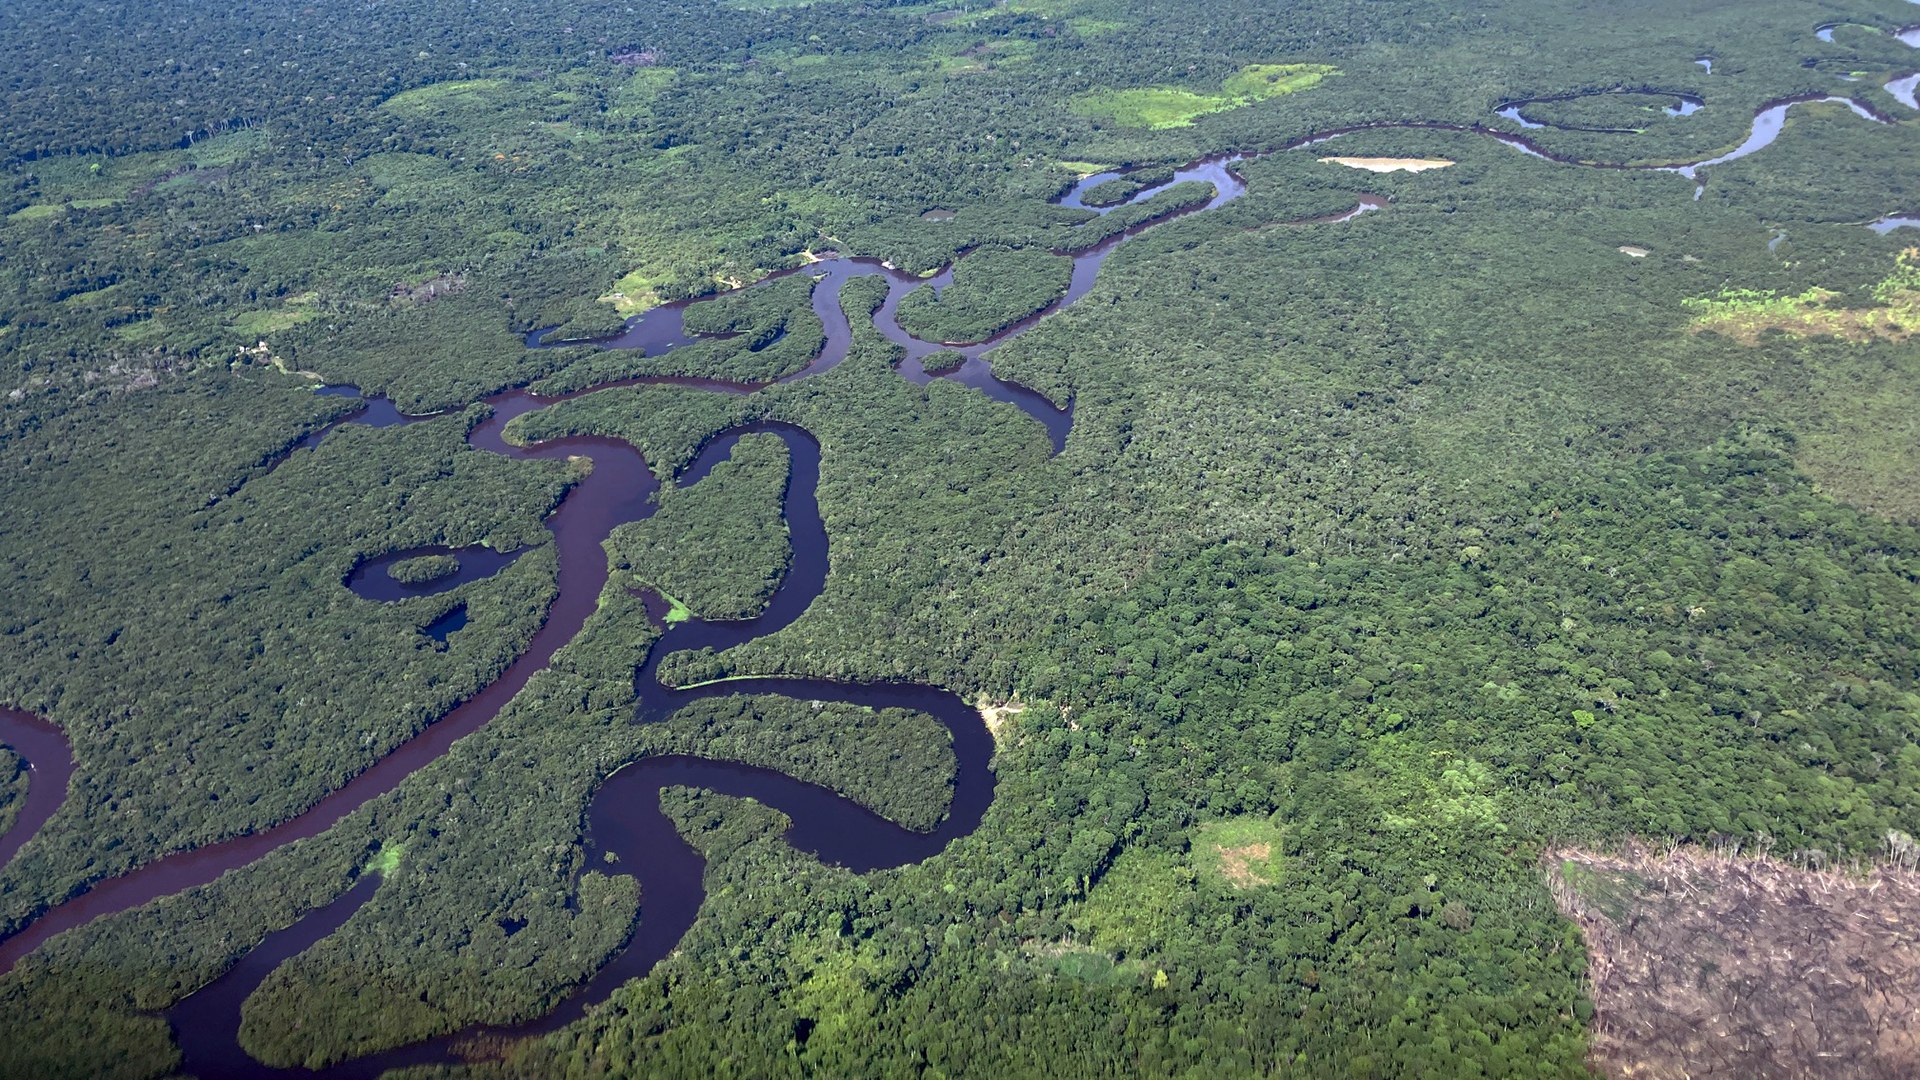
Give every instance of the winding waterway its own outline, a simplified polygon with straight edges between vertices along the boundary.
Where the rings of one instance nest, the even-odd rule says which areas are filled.
[[[1582,131],[1609,134],[1638,134],[1637,128],[1591,127],[1548,123],[1531,119],[1523,112],[1528,106],[1578,100],[1591,97],[1624,96],[1655,98],[1674,102],[1660,107],[1663,114],[1669,117],[1687,117],[1704,107],[1704,100],[1696,96],[1680,92],[1638,88],[1629,88],[1577,94],[1546,96],[1506,102],[1496,107],[1495,113],[1529,130],[1551,129],[1569,131]]]
[[[1920,111],[1920,72],[1912,72],[1888,81],[1885,85],[1887,92],[1905,107]]]
[[[669,625],[635,678],[638,723],[658,722],[692,700],[732,694],[772,694],[873,707],[917,709],[939,720],[950,734],[957,767],[948,814],[931,832],[915,832],[890,822],[844,796],[770,769],[680,755],[641,759],[615,772],[595,790],[586,819],[586,865],[610,864],[638,880],[644,906],[621,950],[551,1012],[526,1024],[475,1028],[323,1070],[327,1076],[372,1076],[388,1069],[456,1060],[458,1046],[475,1038],[521,1038],[558,1030],[627,981],[644,975],[685,935],[704,900],[704,861],[664,816],[658,796],[665,787],[690,787],[754,799],[789,816],[788,842],[829,862],[860,872],[924,860],[976,827],[992,800],[991,741],[977,713],[950,691],[914,684],[853,685],[814,679],[767,678],[734,680],[683,689],[664,686],[654,675],[661,657],[683,648],[729,648],[772,633],[795,621],[824,587],[829,569],[827,534],[816,501],[820,449],[808,432],[791,425],[763,422],[729,430],[710,442],[677,481],[683,486],[699,483],[748,432],[773,432],[788,446],[792,468],[783,508],[794,550],[790,570],[762,615],[735,623],[692,619]],[[201,1076],[273,1075],[239,1048],[240,1005],[280,961],[301,952],[337,929],[374,891],[364,883],[262,943],[240,966],[168,1010],[190,1073]],[[598,521],[580,526],[598,547]],[[481,435],[474,445],[492,450],[494,439]],[[562,439],[544,450],[576,443]],[[299,1068],[286,1075],[316,1075]]]
[[[947,689],[904,683],[850,685],[814,679],[746,678],[686,688],[666,687],[656,675],[662,657],[683,649],[727,649],[775,632],[796,620],[824,587],[829,567],[828,537],[815,500],[821,449],[810,434],[791,425],[763,421],[717,434],[675,482],[696,485],[748,432],[770,432],[786,443],[793,468],[783,505],[793,550],[792,566],[761,616],[735,623],[690,619],[667,628],[635,675],[636,723],[657,722],[692,700],[723,695],[764,694],[918,710],[940,720],[950,735],[957,768],[948,815],[930,832],[918,833],[886,821],[847,797],[770,769],[685,756],[643,758],[605,777],[592,795],[583,831],[590,856],[609,854],[642,885],[642,912],[620,952],[551,1012],[527,1025],[470,1030],[322,1070],[326,1076],[368,1076],[394,1067],[454,1060],[456,1044],[475,1035],[518,1037],[551,1031],[577,1018],[621,984],[650,970],[692,925],[704,897],[704,861],[663,815],[658,796],[665,787],[693,787],[753,798],[788,815],[793,846],[858,872],[930,858],[976,827],[993,800],[992,742],[978,714]],[[493,413],[468,434],[472,448],[516,459],[591,458],[592,468],[545,521],[558,555],[555,600],[527,648],[500,677],[307,811],[273,828],[155,860],[54,906],[0,945],[0,972],[56,934],[213,880],[292,841],[318,835],[361,806],[388,792],[494,717],[586,624],[609,577],[603,542],[614,528],[649,516],[659,481],[636,450],[617,438],[578,436],[518,447],[502,437],[508,423],[527,412],[612,386],[665,382],[737,395],[769,386],[681,376],[644,376],[553,396],[516,388],[483,399]],[[812,306],[825,332],[825,345],[811,363],[777,381],[790,382],[829,371],[849,354],[854,332],[839,303],[840,288],[853,277],[883,276],[888,290],[871,321],[901,352],[900,375],[917,383],[948,377],[1020,408],[1043,425],[1057,454],[1071,432],[1072,410],[993,374],[987,354],[1085,296],[1108,255],[1128,239],[1173,218],[1214,210],[1247,192],[1234,166],[1262,154],[1224,154],[1198,160],[1119,205],[1135,205],[1188,180],[1212,184],[1212,198],[1134,225],[1083,250],[1060,250],[1074,260],[1070,287],[1046,308],[977,343],[924,342],[899,327],[898,304],[913,289],[950,283],[954,267],[922,279],[870,259],[838,258],[783,272],[813,275]],[[277,965],[335,931],[375,892],[379,875],[370,873],[340,897],[267,937],[225,974],[168,1010],[189,1072],[203,1076],[267,1074],[237,1043],[240,1004]],[[362,561],[341,584],[374,603],[442,592],[496,573],[522,553],[419,547]],[[63,801],[74,769],[68,744],[55,725],[18,710],[0,709],[0,740],[17,749],[34,771],[17,824],[0,840],[0,866],[39,831]],[[1608,168],[1660,169],[1700,181],[1699,170],[1749,155],[1776,139],[1792,106],[1808,100],[1839,101],[1872,120],[1885,119],[1850,98],[1807,97],[1771,102],[1757,114],[1748,140],[1728,153],[1695,164],[1612,166],[1556,157],[1522,136],[1478,126],[1409,120],[1362,125],[1313,134],[1264,153],[1292,150],[1371,129],[1426,129],[1477,133],[1541,159]],[[685,302],[650,310],[598,345],[658,356],[701,339],[684,328]],[[364,407],[296,442],[288,453],[314,446],[345,422],[390,426],[420,421],[348,386],[321,392],[362,398]],[[460,560],[456,573],[416,585],[402,584],[388,573],[395,562],[425,554],[449,554]],[[1122,173],[1098,173],[1074,183],[1058,202],[1094,211],[1091,225],[1118,208],[1085,208],[1084,193]],[[1315,225],[1348,221],[1387,203],[1364,194],[1352,210],[1290,224]],[[443,640],[465,623],[463,606],[424,629]],[[943,350],[962,354],[958,368],[933,374],[922,361]],[[537,332],[530,347],[551,345]]]

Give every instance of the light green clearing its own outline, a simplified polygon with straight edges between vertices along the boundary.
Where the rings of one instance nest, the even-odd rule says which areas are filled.
[[[1104,118],[1124,127],[1159,129],[1188,126],[1199,116],[1236,108],[1238,103],[1216,96],[1200,95],[1188,90],[1166,87],[1150,87],[1130,90],[1094,92],[1074,99],[1070,107],[1075,113],[1092,118]]]
[[[1115,166],[1082,161],[1063,161],[1056,162],[1057,166],[1082,178],[1111,170]]]
[[[157,340],[165,335],[168,327],[158,319],[148,318],[115,326],[112,331],[117,338],[132,343],[147,343]]]
[[[130,282],[122,281],[99,289],[76,293],[60,301],[61,305],[74,308],[82,308],[101,303],[108,300],[116,294],[125,291]]]
[[[486,104],[488,95],[509,85],[505,79],[477,79],[435,83],[399,93],[382,102],[381,108],[394,111],[423,112],[455,106],[478,106]]]
[[[385,843],[378,852],[374,854],[365,867],[366,872],[377,873],[384,876],[392,874],[400,866],[406,850],[406,843]]]
[[[1053,975],[1099,986],[1136,986],[1146,981],[1146,966],[1139,960],[1116,961],[1110,954],[1090,949],[1063,946],[1037,955],[1036,960],[1050,968]]]
[[[96,209],[110,207],[130,197],[143,184],[151,183],[155,191],[175,191],[199,186],[205,179],[191,170],[234,165],[262,147],[268,139],[266,131],[256,128],[229,132],[197,142],[187,149],[132,154],[111,159],[96,155],[46,159],[34,165],[46,201],[9,213],[9,220],[30,221],[56,217],[67,209]]]
[[[1063,18],[1084,10],[1105,6],[1088,3],[1083,0],[1001,0],[997,3],[983,3],[978,0],[965,0],[957,4],[938,4],[916,5],[913,10],[939,15],[949,11],[958,11],[952,18],[940,18],[941,25],[952,27],[964,27],[1004,13],[1036,15],[1046,18]]]
[[[156,192],[175,192],[197,187],[199,183],[199,178],[195,172],[184,172],[160,182],[153,187]]]
[[[1001,67],[1032,61],[1037,49],[1036,42],[1020,39],[1006,39],[975,45],[962,52],[944,55],[938,58],[938,67],[943,74],[961,74],[984,71],[992,67]]]
[[[1618,922],[1625,920],[1636,898],[1646,890],[1646,880],[1628,871],[1603,870],[1568,859],[1560,864],[1560,878],[1566,886],[1588,903],[1598,908],[1610,918]]]
[[[1743,343],[1755,345],[1765,331],[1776,330],[1799,338],[1829,335],[1855,343],[1878,337],[1899,341],[1909,339],[1920,327],[1920,249],[1909,249],[1896,255],[1895,270],[1871,290],[1877,306],[1852,308],[1829,306],[1840,294],[1817,286],[1797,295],[1783,296],[1772,290],[1726,288],[1715,297],[1682,299],[1682,306],[1694,313],[1693,328],[1717,331]]]
[[[1197,830],[1191,851],[1195,868],[1206,877],[1238,889],[1271,884],[1278,880],[1282,861],[1278,853],[1283,840],[1283,830],[1263,816],[1246,816],[1205,823]]]
[[[669,605],[669,610],[663,618],[664,623],[670,625],[686,621],[692,617],[691,609],[681,601],[663,592],[658,593]]]
[[[14,212],[9,215],[9,220],[25,221],[40,220],[61,215],[68,209],[96,209],[114,206],[119,200],[113,198],[72,199],[64,203],[51,203],[30,205]]]
[[[1177,87],[1151,87],[1121,90],[1094,91],[1075,97],[1069,105],[1076,114],[1097,119],[1107,119],[1120,126],[1159,129],[1188,126],[1199,116],[1239,108],[1253,103],[1309,89],[1339,70],[1329,65],[1315,64],[1249,64],[1224,80],[1219,93],[1203,94]]]
[[[318,317],[318,312],[311,310],[258,310],[239,313],[229,321],[230,328],[239,336],[256,340],[267,335],[283,331]]]
[[[616,93],[614,99],[614,112],[624,113],[641,109],[649,105],[672,83],[676,76],[676,69],[659,67],[638,68]]]
[[[183,153],[194,165],[204,168],[227,166],[235,164],[266,145],[267,137],[266,132],[257,128],[231,131],[195,143]]]
[[[638,315],[661,303],[655,288],[670,279],[668,274],[651,274],[642,269],[637,268],[614,282],[609,292],[597,299],[613,306],[618,313],[627,316]]]

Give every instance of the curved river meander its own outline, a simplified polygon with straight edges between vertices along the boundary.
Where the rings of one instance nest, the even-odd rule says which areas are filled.
[[[656,678],[661,657],[682,649],[727,649],[775,632],[796,620],[825,586],[829,564],[827,535],[815,500],[821,449],[810,434],[790,424],[760,422],[717,434],[675,483],[696,484],[750,431],[772,432],[789,448],[791,472],[783,507],[794,555],[787,575],[761,616],[736,623],[690,620],[668,625],[635,676],[636,723],[657,722],[692,700],[720,695],[767,694],[923,711],[939,720],[951,735],[956,771],[949,814],[929,833],[893,825],[845,796],[770,769],[681,755],[639,759],[604,779],[592,796],[583,833],[592,866],[608,853],[641,883],[642,911],[625,946],[589,980],[537,1021],[505,1028],[477,1028],[321,1070],[333,1076],[372,1075],[391,1068],[457,1060],[456,1045],[476,1035],[515,1038],[551,1031],[576,1019],[624,982],[646,973],[681,939],[703,903],[704,861],[665,818],[658,799],[665,787],[689,787],[754,798],[789,817],[788,842],[829,862],[860,872],[923,861],[977,826],[993,799],[992,742],[978,713],[948,689],[901,683],[853,685],[813,679],[748,678],[687,688],[667,687]],[[661,382],[738,395],[767,386],[679,376],[646,376],[552,396],[517,388],[484,398],[493,413],[468,435],[473,449],[519,459],[591,458],[593,467],[546,520],[558,552],[557,595],[533,641],[499,678],[307,811],[271,829],[160,858],[54,906],[0,945],[0,973],[53,935],[216,879],[293,841],[319,834],[447,752],[455,741],[485,725],[583,628],[609,579],[603,543],[614,528],[649,516],[659,481],[635,448],[618,439],[581,436],[522,446],[506,442],[503,430],[517,416],[562,400],[622,385]],[[1128,239],[1175,217],[1212,210],[1245,194],[1246,184],[1233,167],[1260,154],[1226,154],[1195,161],[1120,205],[1140,204],[1180,182],[1212,184],[1213,197],[1136,225],[1076,252],[1069,289],[1043,310],[978,343],[935,343],[913,338],[895,318],[901,298],[918,287],[950,283],[953,267],[927,280],[865,258],[840,258],[782,272],[815,276],[812,303],[827,338],[816,359],[778,382],[810,378],[846,358],[854,333],[839,301],[841,285],[855,277],[883,276],[889,287],[872,325],[901,351],[899,374],[915,383],[949,377],[1024,410],[1044,427],[1057,454],[1071,431],[1072,410],[993,374],[987,354],[1087,294],[1107,256]],[[203,1076],[270,1073],[238,1046],[241,1003],[278,964],[336,931],[377,889],[380,875],[369,872],[340,897],[263,940],[228,972],[168,1010],[188,1073]],[[475,549],[416,548],[365,560],[341,584],[373,603],[437,593],[496,573],[524,553]],[[0,738],[30,763],[33,779],[15,825],[0,841],[2,866],[56,814],[74,771],[69,746],[57,727],[33,715],[0,707]],[[1703,182],[1699,170],[1753,153],[1777,137],[1790,107],[1806,100],[1838,100],[1877,123],[1886,119],[1850,98],[1815,97],[1770,102],[1756,115],[1749,139],[1727,154],[1702,162],[1638,167],[1567,161],[1510,132],[1472,125],[1402,121],[1320,132],[1265,153],[1313,145],[1354,132],[1394,128],[1475,132],[1539,158],[1598,167],[1660,169]],[[632,320],[620,335],[592,343],[657,356],[693,341],[682,321],[690,301],[663,306]],[[287,453],[314,446],[342,423],[394,426],[428,418],[403,415],[384,399],[371,398],[357,411],[295,443]],[[433,581],[402,585],[387,572],[395,563],[424,554],[453,555],[459,569]],[[1103,216],[1120,207],[1086,207],[1084,194],[1121,172],[1086,176],[1060,197],[1060,204]],[[1388,205],[1364,194],[1350,211],[1289,224],[1334,224]],[[959,366],[934,374],[921,363],[936,352],[959,352]],[[459,608],[423,631],[443,639],[466,619]],[[1677,113],[1698,108],[1698,99],[1668,92]],[[329,387],[322,392],[360,397],[353,387]],[[1501,106],[1525,125],[1520,102]]]

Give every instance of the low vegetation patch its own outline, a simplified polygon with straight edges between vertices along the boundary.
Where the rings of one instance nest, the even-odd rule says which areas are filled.
[[[1117,960],[1108,953],[1090,946],[1069,941],[1032,940],[1022,943],[1021,950],[1040,970],[1050,976],[1103,986],[1137,986],[1148,980],[1144,964],[1135,960]]]
[[[63,203],[49,203],[30,205],[15,211],[9,215],[9,220],[20,221],[44,220],[60,216],[70,209],[102,209],[115,205],[120,200],[112,198],[71,199]]]
[[[1259,64],[1246,66],[1224,80],[1218,92],[1208,94],[1177,87],[1163,86],[1089,92],[1076,97],[1071,104],[1073,111],[1089,118],[1109,120],[1119,126],[1158,129],[1188,126],[1199,116],[1238,108],[1261,101],[1309,89],[1339,70],[1328,64]]]
[[[1192,848],[1195,866],[1203,874],[1239,891],[1273,884],[1279,879],[1281,864],[1278,856],[1283,838],[1281,828],[1263,817],[1241,817],[1207,823],[1200,827]]]
[[[423,114],[455,106],[477,107],[486,104],[491,94],[508,86],[506,79],[477,79],[473,80],[456,80],[430,84],[396,94],[382,103],[381,107],[394,112]]]
[[[1831,496],[1860,508],[1899,521],[1920,521],[1920,438],[1912,402],[1920,385],[1907,346],[1920,326],[1920,249],[1910,248],[1897,255],[1893,273],[1870,289],[1870,302],[1862,304],[1834,290],[1816,287],[1788,296],[1773,291],[1728,289],[1713,297],[1682,301],[1694,314],[1691,330],[1716,332],[1744,345],[1757,346],[1770,331],[1809,341],[1793,351],[1810,380],[1806,393],[1795,400],[1807,410],[1790,451],[1796,464]]]
[[[991,703],[986,694],[981,693],[976,702],[976,707],[984,724],[997,745],[1002,743],[1003,735],[1011,721],[1026,710],[1027,706],[1019,698],[1017,694],[1007,701],[998,705]]]
[[[650,273],[643,268],[630,272],[614,282],[609,292],[600,297],[600,301],[611,304],[620,315],[627,316],[637,315],[658,305],[662,301],[656,290],[668,280],[667,275]]]
[[[1333,66],[1320,64],[1256,64],[1245,66],[1222,82],[1222,93],[1244,103],[1258,101],[1311,89],[1326,77],[1339,72]]]
[[[659,596],[668,604],[668,609],[662,617],[662,622],[668,626],[687,621],[693,617],[691,609],[682,601],[663,592]]]
[[[388,876],[398,869],[404,858],[407,846],[405,842],[389,842],[382,846],[370,856],[366,865],[366,871]]]
[[[1715,331],[1748,345],[1756,344],[1767,331],[1777,331],[1796,337],[1831,336],[1854,343],[1877,339],[1907,341],[1920,326],[1920,248],[1909,248],[1899,254],[1894,272],[1871,289],[1872,306],[1848,307],[1839,303],[1843,294],[1816,286],[1796,295],[1782,295],[1774,290],[1724,289],[1714,297],[1686,299],[1682,302],[1694,315],[1692,329]]]
[[[1110,170],[1115,166],[1093,162],[1066,160],[1055,162],[1058,167],[1082,178]]]
[[[287,330],[318,317],[319,312],[312,309],[285,308],[241,312],[232,318],[229,325],[236,335],[244,339],[258,339]]]

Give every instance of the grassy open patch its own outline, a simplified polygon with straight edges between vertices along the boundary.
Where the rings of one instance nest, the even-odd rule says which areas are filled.
[[[674,80],[676,73],[675,69],[663,67],[644,67],[636,70],[614,94],[614,113],[623,114],[641,109],[651,104]]]
[[[1120,20],[1088,17],[1075,17],[1067,20],[1068,25],[1081,37],[1091,37],[1120,32],[1127,29],[1131,24]]]
[[[95,199],[76,199],[61,203],[51,203],[30,205],[14,212],[9,215],[9,220],[23,221],[42,220],[59,216],[69,209],[97,209],[112,206],[120,200],[110,198],[99,198]]]
[[[383,845],[369,860],[366,866],[366,871],[390,876],[399,867],[404,857],[407,845],[397,842]]]
[[[1111,5],[1095,0],[998,0],[991,2],[976,0],[943,1],[938,3],[918,4],[907,7],[888,9],[890,13],[916,15],[931,22],[950,27],[965,27],[1002,15],[1031,15],[1049,19],[1063,19],[1078,28],[1078,23],[1085,21],[1099,25],[1109,20],[1095,19],[1094,15],[1111,15],[1115,13]],[[1130,24],[1115,21],[1114,26],[1123,27]]]
[[[1063,160],[1054,163],[1060,168],[1082,178],[1113,169],[1114,165],[1082,161]]]
[[[1086,946],[1065,942],[1027,942],[1022,950],[1040,970],[1049,976],[1102,986],[1136,986],[1148,980],[1144,964],[1134,960],[1117,960],[1106,952]]]
[[[668,274],[651,274],[642,268],[636,269],[615,281],[609,292],[598,298],[602,302],[611,304],[620,315],[629,316],[640,314],[658,305],[662,301],[656,290],[670,279]]]
[[[1174,87],[1147,87],[1125,90],[1095,92],[1074,99],[1073,110],[1084,116],[1107,119],[1121,126],[1161,129],[1190,125],[1198,116],[1235,108],[1239,103],[1220,95],[1204,95]]]
[[[1035,55],[1036,43],[1023,39],[1001,39],[976,44],[954,53],[940,57],[939,68],[943,74],[960,74],[983,71],[1012,64],[1031,61]]]
[[[317,317],[319,312],[309,309],[270,309],[243,312],[236,315],[229,322],[230,328],[238,335],[245,338],[256,339],[286,330]]]
[[[1217,93],[1205,94],[1178,87],[1153,87],[1095,91],[1077,96],[1069,105],[1075,113],[1091,118],[1108,120],[1120,126],[1159,129],[1188,126],[1199,116],[1233,109],[1308,89],[1339,70],[1327,64],[1258,64],[1245,66],[1225,80]]]
[[[1264,100],[1310,89],[1329,75],[1338,73],[1332,65],[1312,64],[1255,64],[1246,66],[1222,82],[1221,93],[1242,102]]]
[[[396,94],[381,104],[381,108],[395,112],[420,114],[453,107],[473,107],[485,105],[492,94],[509,85],[505,79],[478,79],[474,80],[457,80],[431,84]]]
[[[1920,395],[1920,372],[1912,361],[1911,349],[1889,343],[1857,348],[1846,344],[1819,351],[1810,361],[1812,380],[1809,400],[1816,416],[1797,430],[1791,454],[1799,468],[1817,481],[1825,493],[1851,505],[1897,521],[1920,522],[1920,418],[1912,404]]]
[[[1910,248],[1897,255],[1895,271],[1871,289],[1874,305],[1854,307],[1840,305],[1841,294],[1816,286],[1798,294],[1784,295],[1772,290],[1722,289],[1715,297],[1683,299],[1683,305],[1694,314],[1692,329],[1718,332],[1744,344],[1755,344],[1767,331],[1778,331],[1796,337],[1831,336],[1856,343],[1876,339],[1906,341],[1920,328],[1920,248]]]
[[[1196,869],[1203,875],[1240,890],[1275,884],[1283,868],[1279,852],[1283,837],[1281,828],[1264,817],[1248,816],[1210,822],[1200,827],[1193,843],[1192,854]]]
[[[669,609],[663,617],[663,622],[669,625],[685,622],[692,617],[691,609],[682,601],[665,593],[658,594],[668,603]]]
[[[1713,296],[1682,301],[1693,314],[1690,330],[1715,332],[1743,345],[1756,346],[1772,331],[1797,339],[1824,339],[1795,348],[1810,377],[1809,392],[1797,400],[1809,410],[1805,422],[1797,425],[1792,455],[1797,465],[1832,497],[1893,520],[1920,521],[1920,430],[1912,406],[1918,379],[1905,344],[1913,341],[1920,326],[1920,247],[1899,252],[1893,272],[1870,289],[1870,303],[1850,302],[1842,293],[1817,286],[1793,295],[1769,290],[1726,289]]]
[[[214,168],[234,165],[269,145],[266,131],[256,127],[227,132],[196,142],[183,155],[196,166],[202,168]]]

